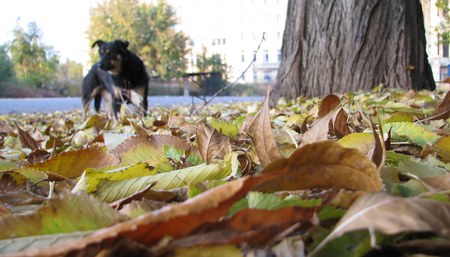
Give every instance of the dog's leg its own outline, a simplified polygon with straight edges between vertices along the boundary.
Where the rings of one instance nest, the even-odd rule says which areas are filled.
[[[99,113],[101,105],[102,94],[97,93],[94,97],[94,107],[96,112]]]
[[[147,107],[148,105],[146,97],[142,97],[146,95],[146,91],[145,93],[146,88],[142,87],[140,87],[130,90],[130,100],[132,104],[133,104],[137,111],[140,116],[145,116],[147,111]]]
[[[103,97],[105,104],[105,108],[106,114],[108,119],[116,121],[115,109],[114,104],[115,106],[114,95],[107,91],[108,90],[104,90],[101,92],[101,96]]]
[[[82,118],[81,116],[82,121],[85,121],[86,120],[90,105],[92,99],[91,99],[86,102],[83,101]]]

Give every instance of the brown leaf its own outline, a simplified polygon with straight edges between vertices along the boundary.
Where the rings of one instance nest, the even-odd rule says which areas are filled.
[[[121,160],[121,164],[127,165],[128,164],[134,164],[141,161],[147,161],[152,158],[163,157],[164,155],[164,146],[170,146],[176,149],[182,149],[185,151],[190,151],[190,153],[199,154],[198,149],[179,137],[167,135],[158,135],[144,136],[135,136],[127,138],[126,140],[111,150],[111,153],[119,156]],[[145,154],[135,154],[136,151],[142,152]]]
[[[382,189],[382,183],[376,167],[371,160],[355,149],[346,148],[342,147],[339,143],[331,141],[324,141],[311,144],[309,144],[295,151],[288,159],[275,162],[267,167],[263,172],[271,172],[281,170],[287,170],[287,174],[259,186],[256,190],[266,192],[287,191],[317,188],[334,188],[368,192],[379,191]]]
[[[302,123],[301,127],[300,128],[301,133],[304,134],[308,131],[308,126],[307,128],[308,121],[311,116],[312,115],[310,115],[306,117]]]
[[[442,119],[445,120],[449,118],[450,116],[450,91],[446,93],[446,94],[443,101],[442,102],[430,116],[429,120],[438,120]]]
[[[19,139],[23,148],[30,148],[31,150],[35,150],[39,148],[39,143],[29,134],[27,132],[23,130],[15,123],[16,126],[18,130]]]
[[[248,130],[248,132],[252,137],[253,142],[255,146],[256,152],[263,166],[265,167],[274,161],[282,158],[279,152],[279,150],[272,133],[271,122],[269,112],[269,91],[266,95],[264,102],[260,110],[255,117],[252,122]]]
[[[337,108],[341,103],[340,99],[338,96],[331,94],[330,94],[323,99],[319,107],[318,116],[320,118],[321,118],[325,116],[329,113]]]
[[[369,119],[375,143],[374,148],[369,151],[369,155],[371,159],[377,167],[379,169],[381,169],[384,165],[386,158],[386,152],[385,145],[384,141],[380,138],[382,136],[377,133],[376,128],[372,121],[370,120]]]
[[[450,190],[450,173],[446,173],[446,174],[441,176],[427,177],[419,177],[415,179],[417,179],[421,182],[431,191],[441,191]]]
[[[351,133],[347,120],[348,117],[347,114],[343,108],[341,108],[332,119],[332,124],[333,131],[337,138],[341,138]]]
[[[42,256],[56,256],[86,250],[90,244],[93,247],[107,240],[113,240],[125,236],[133,240],[148,246],[153,245],[164,237],[169,236],[173,238],[179,238],[188,235],[197,228],[204,224],[217,221],[224,216],[232,204],[258,185],[264,182],[275,178],[284,174],[283,172],[274,172],[255,177],[246,177],[234,180],[220,186],[213,188],[182,203],[169,205],[162,208],[156,211],[148,213],[131,220],[123,222],[107,228],[98,231],[82,239],[56,244],[39,250],[34,249],[16,254],[21,255],[32,254]]]
[[[46,159],[50,157],[50,153],[46,152],[48,151],[38,149],[34,149],[27,157],[28,158],[26,158],[29,163],[33,163],[46,160]]]
[[[201,233],[174,241],[170,246],[179,247],[187,247],[202,246],[222,244],[235,244],[247,242],[252,245],[258,245],[263,246],[287,228],[297,223],[315,223],[314,215],[317,210],[314,208],[287,207],[282,209],[272,210],[250,209],[245,209],[237,213],[232,217],[221,221],[218,223],[201,227]]]
[[[224,135],[215,129],[204,123],[200,123],[197,128],[196,133],[196,137],[199,151],[202,158],[207,164],[210,164],[212,160],[218,156],[223,157],[227,153],[231,152],[231,146],[228,137]]]
[[[317,120],[314,124],[307,132],[303,134],[300,146],[300,148],[305,145],[321,141],[327,140],[328,138],[329,125],[332,118],[337,110],[333,110],[329,112],[329,113],[322,117]]]
[[[113,166],[119,164],[119,161],[117,157],[111,154],[100,148],[88,148],[68,152],[64,152],[59,154],[54,157],[43,162],[38,162],[30,165],[27,167],[43,171],[47,171],[51,172],[70,178],[74,178],[80,176],[86,168],[95,168],[107,166]]]
[[[310,257],[315,255],[324,245],[343,234],[349,231],[364,229],[373,229],[389,235],[405,232],[433,232],[450,239],[450,204],[436,201],[419,198],[405,198],[397,197],[383,193],[376,193],[374,194],[367,194],[358,199],[346,213],[329,236],[319,244],[319,245],[310,255]]]

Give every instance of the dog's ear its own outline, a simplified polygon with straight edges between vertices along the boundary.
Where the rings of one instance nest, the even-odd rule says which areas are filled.
[[[122,40],[118,39],[120,40],[116,40],[116,44],[122,48],[123,50],[127,50],[128,46],[129,46],[129,42],[127,41]]]
[[[105,42],[102,40],[98,40],[96,41],[92,44],[92,48],[93,48],[98,45],[100,48]]]

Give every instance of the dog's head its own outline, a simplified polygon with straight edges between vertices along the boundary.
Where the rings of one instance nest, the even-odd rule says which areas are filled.
[[[116,75],[120,74],[120,73],[124,60],[127,56],[128,52],[128,48],[129,42],[120,40],[110,41],[112,42],[106,42],[102,40],[98,40],[93,43],[92,48],[98,45],[98,50],[100,58],[100,69],[107,71],[112,75]]]

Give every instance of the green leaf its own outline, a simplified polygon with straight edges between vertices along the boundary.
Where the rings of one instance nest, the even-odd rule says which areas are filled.
[[[401,122],[396,122],[392,123],[388,123],[383,125],[383,131],[387,131],[391,128],[391,139],[399,141],[407,140],[412,143],[413,143],[422,147],[429,143],[433,143],[437,141],[440,137],[435,133],[422,126],[415,123]]]
[[[418,181],[414,179],[411,179],[406,182],[396,184],[392,189],[392,193],[399,195],[403,197],[412,197],[417,196],[428,191],[425,186],[424,186]]]
[[[411,174],[415,175],[419,177],[432,177],[445,175],[447,172],[431,165],[412,160],[412,159],[413,158],[405,160],[401,160],[398,167],[401,173],[406,175]]]
[[[52,199],[40,208],[34,213],[26,215],[14,216],[3,216],[0,220],[0,239],[49,234],[53,234],[94,230],[112,225],[123,220],[123,216],[121,215],[106,204],[99,201],[91,196],[80,194],[69,194],[62,197]]]
[[[176,161],[181,162],[181,158],[182,158],[184,154],[184,150],[182,149],[177,149],[173,147],[169,146],[165,145],[167,146],[164,146],[164,156],[167,158],[169,158]]]
[[[228,176],[231,172],[231,161],[217,160],[210,164],[202,164],[195,166],[163,173],[120,181],[103,181],[97,189],[97,197],[103,201],[112,202],[124,198],[142,190],[156,182],[155,186],[152,189],[168,190],[202,182],[212,180],[217,180]]]
[[[320,209],[320,210],[317,214],[319,220],[323,221],[327,220],[340,218],[345,214],[346,210],[332,206],[328,205],[327,205]]]
[[[88,235],[92,234],[92,231],[84,231],[82,232],[78,232],[58,234],[27,237],[25,237],[10,239],[0,240],[0,254],[14,253],[31,249],[41,248],[45,248],[49,246],[67,241],[75,240],[80,239]]]
[[[99,183],[103,180],[114,181],[119,181],[156,174],[156,170],[152,169],[147,163],[137,163],[137,164],[121,167],[107,167],[95,169],[93,168],[85,169],[87,170],[83,173],[78,182],[72,190],[73,194],[74,193],[82,191],[88,193],[97,191]]]
[[[238,127],[234,124],[233,123],[222,120],[219,120],[215,118],[211,117],[210,116],[207,120],[208,125],[209,125],[228,137],[232,137],[238,134]]]

